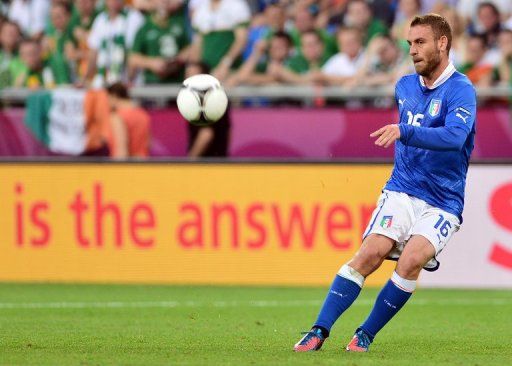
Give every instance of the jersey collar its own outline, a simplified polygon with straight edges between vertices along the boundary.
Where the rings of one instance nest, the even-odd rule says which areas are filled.
[[[433,84],[431,87],[426,86],[426,85],[422,76],[420,74],[419,79],[422,87],[432,90],[438,87],[449,79],[453,74],[456,70],[452,62],[449,62],[448,66],[445,69],[435,82]]]

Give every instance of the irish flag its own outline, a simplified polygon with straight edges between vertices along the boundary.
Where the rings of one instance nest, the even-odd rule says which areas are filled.
[[[103,91],[68,88],[60,88],[52,90],[47,90],[35,92],[28,97],[26,104],[25,123],[35,136],[39,140],[47,146],[49,150],[55,153],[69,155],[79,155],[87,151],[97,149],[106,141],[109,113],[108,99]]]

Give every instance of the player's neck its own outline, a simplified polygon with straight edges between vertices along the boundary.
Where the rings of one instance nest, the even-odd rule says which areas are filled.
[[[449,62],[448,58],[442,60],[438,66],[431,74],[427,76],[423,76],[423,80],[425,84],[425,86],[430,87],[432,87],[435,82],[441,75],[448,66]]]

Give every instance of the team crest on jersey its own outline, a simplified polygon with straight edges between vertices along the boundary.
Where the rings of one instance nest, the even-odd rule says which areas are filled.
[[[383,216],[382,220],[381,221],[380,226],[383,228],[387,228],[391,227],[392,223],[392,220],[393,216]]]
[[[430,103],[429,109],[428,112],[431,117],[435,117],[436,116],[440,113],[441,105],[441,100],[439,99],[432,99]]]

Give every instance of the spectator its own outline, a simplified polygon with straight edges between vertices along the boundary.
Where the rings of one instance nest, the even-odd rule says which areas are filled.
[[[301,52],[302,42],[302,35],[307,32],[314,31],[320,36],[322,44],[324,45],[324,57],[327,59],[338,51],[335,39],[324,29],[315,29],[315,17],[309,7],[300,6],[296,6],[294,17],[294,27],[289,32],[296,50],[297,52]]]
[[[56,79],[56,84],[67,84],[74,80],[74,75],[75,69],[74,64],[71,60],[75,53],[75,49],[76,41],[73,36],[70,26],[71,10],[71,5],[64,2],[55,2],[52,6],[50,11],[52,27],[46,32],[42,40],[43,54],[47,62],[53,70],[60,70],[55,73]]]
[[[92,83],[93,87],[101,87],[127,78],[125,65],[127,50],[131,49],[136,33],[143,23],[144,19],[140,12],[132,9],[124,9],[124,0],[105,0],[106,9],[95,18],[88,40],[88,46],[90,50],[87,71],[85,79],[89,80],[94,76]]]
[[[43,35],[43,31],[45,30],[50,8],[50,0],[13,0],[9,7],[8,15],[9,19],[19,25],[24,36],[35,39],[39,39]]]
[[[481,35],[485,37],[486,43],[490,48],[495,48],[497,45],[497,38],[501,30],[501,16],[498,8],[493,2],[483,2],[478,5],[477,16],[478,21],[470,24],[468,31],[470,35]]]
[[[243,64],[239,70],[230,77],[226,83],[227,86],[234,86],[239,84],[258,85],[265,85],[279,82],[269,71],[270,69],[285,66],[289,60],[292,47],[292,41],[288,34],[284,32],[276,32],[270,40],[260,40],[248,60]]]
[[[460,66],[465,58],[466,45],[467,41],[467,35],[465,32],[465,27],[463,19],[459,15],[454,8],[447,7],[441,10],[440,14],[446,19],[450,26],[452,31],[452,41],[449,56],[450,59],[457,69]]]
[[[405,74],[414,72],[410,61],[405,57],[396,41],[389,36],[381,36],[373,38],[367,50],[364,64],[357,73],[357,84],[364,86],[385,86],[394,85],[398,79]]]
[[[228,156],[228,150],[230,135],[230,129],[231,123],[229,106],[224,115],[219,121],[207,126],[198,126],[188,123],[188,156],[193,159],[204,157],[224,157]],[[186,74],[187,78],[198,74],[210,72],[208,65],[204,63],[191,63],[187,65]]]
[[[241,62],[241,54],[246,44],[247,38],[247,27],[251,16],[249,8],[245,0],[205,0],[199,3],[192,14],[192,25],[196,32],[193,40],[193,44],[191,56],[194,62],[201,61],[208,65],[211,68],[213,75],[222,81],[226,79],[231,69],[239,66]]]
[[[343,21],[343,17],[346,11],[347,0],[335,0],[331,1],[329,0],[322,2],[324,6],[321,6],[318,14],[316,18],[316,29],[325,29],[331,34],[335,33],[338,28],[342,25]]]
[[[503,85],[512,86],[512,29],[503,29],[500,33],[498,40],[501,56],[500,62],[497,69],[498,82]]]
[[[292,57],[286,65],[274,64],[269,65],[268,72],[274,79],[284,83],[299,84],[309,84],[315,81],[315,78],[327,59],[324,52],[324,45],[320,36],[315,30],[304,32],[301,37],[302,53]]]
[[[89,52],[87,42],[92,25],[99,12],[96,8],[96,0],[76,0],[75,5],[75,10],[72,14],[70,22],[70,26],[72,33],[77,45],[75,49],[75,53],[71,56],[72,61],[76,63],[76,68],[77,78],[82,81],[85,77],[87,72],[87,67]]]
[[[364,51],[362,35],[358,28],[354,28],[344,27],[339,30],[337,38],[338,40],[338,46],[341,51],[327,60],[320,73],[317,73],[313,80],[329,85],[338,85],[351,86],[355,85],[356,80],[355,76],[363,64],[364,60]]]
[[[399,12],[391,30],[391,34],[394,39],[398,40],[399,45],[404,52],[408,52],[409,48],[407,41],[408,34],[411,22],[415,16],[420,14],[422,5],[421,0],[399,0]]]
[[[285,27],[286,16],[284,7],[277,2],[273,2],[267,5],[262,15],[254,18],[248,33],[248,38],[246,47],[243,53],[243,58],[244,60],[248,59],[251,54],[256,43],[261,40],[269,40],[274,33],[284,31]]]
[[[130,5],[135,9],[139,11],[145,16],[155,11],[156,6],[155,1],[151,0],[131,0],[133,1],[128,1],[129,5]]]
[[[21,42],[20,49],[20,57],[23,67],[19,69],[19,73],[15,75],[14,87],[27,87],[32,89],[45,88],[53,88],[56,84],[55,79],[63,80],[63,75],[56,76],[51,68],[44,62],[41,45],[35,40],[28,39]]]
[[[489,2],[489,0],[458,0],[457,5],[457,13],[463,18],[466,23],[474,22],[478,23],[478,18],[477,16],[479,3],[480,4],[484,2]],[[491,0],[492,4],[496,6],[505,19],[512,14],[512,2],[509,0]]]
[[[178,83],[183,80],[183,73],[184,65],[188,57],[188,51],[189,37],[187,33],[187,28],[183,4],[182,0],[158,0],[156,6],[156,10],[146,19],[145,23],[137,33],[129,60],[130,73],[133,77],[138,70],[144,70],[144,84]]]
[[[431,13],[435,13],[439,14],[445,9],[455,9],[456,6],[458,2],[458,0],[422,0],[421,14]]]
[[[493,66],[492,62],[488,61],[488,48],[486,42],[485,37],[480,35],[472,35],[468,40],[466,54],[466,62],[460,67],[459,71],[467,75],[468,77],[475,86],[490,86],[492,79]]]
[[[7,87],[12,86],[16,75],[22,72],[24,67],[18,56],[18,49],[21,38],[21,31],[16,23],[9,21],[4,21],[0,26],[0,89]]]
[[[130,157],[147,157],[149,152],[149,138],[150,118],[147,112],[133,103],[128,94],[127,87],[119,81],[107,87],[108,98],[111,109],[111,113],[110,117],[111,123],[111,134],[109,144],[110,155],[114,158],[119,159]]]
[[[392,25],[395,20],[395,16],[396,0],[388,1],[390,0],[372,0],[368,2],[371,4],[372,12],[374,18],[381,21],[388,29],[392,27]],[[451,0],[456,1],[458,0]]]
[[[357,28],[363,35],[363,42],[364,46],[367,46],[371,39],[376,36],[388,33],[386,27],[383,22],[373,17],[372,10],[369,4],[364,0],[350,0],[347,6],[347,12],[345,16],[344,23],[345,26]]]

